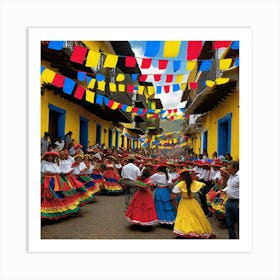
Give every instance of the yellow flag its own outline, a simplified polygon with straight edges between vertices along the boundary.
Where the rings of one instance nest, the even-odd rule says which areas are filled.
[[[193,70],[196,64],[196,61],[187,61],[186,70],[191,71]]]
[[[157,114],[161,112],[161,109],[156,109],[155,112]]]
[[[138,94],[143,95],[144,91],[144,86],[139,85],[138,90]]]
[[[114,83],[109,83],[110,92],[116,92],[116,84]]]
[[[184,78],[184,74],[178,74],[180,75],[176,75],[176,78],[175,83],[181,83]]]
[[[125,75],[123,74],[118,74],[116,78],[116,81],[120,82],[125,80]]]
[[[119,84],[118,87],[119,92],[124,92],[125,90],[125,85],[123,84]]]
[[[213,87],[215,85],[215,81],[210,80],[206,80],[206,85],[209,87]]]
[[[226,59],[221,59],[220,62],[220,70],[225,70],[229,68],[232,62],[232,59],[230,58]]]
[[[155,88],[153,86],[149,86],[147,87],[148,89],[148,96],[150,96],[154,94],[155,94]]]
[[[166,58],[173,58],[178,56],[180,48],[181,42],[182,41],[165,41],[164,46],[163,57]]]
[[[181,90],[184,91],[186,89],[187,83],[182,83],[181,86]]]
[[[104,68],[108,67],[109,68],[115,68],[118,61],[118,56],[116,55],[111,54],[107,54],[106,57],[105,61],[103,67],[104,65]]]
[[[151,108],[149,108],[155,110],[156,109],[156,105],[154,101],[151,101]]]
[[[230,78],[217,78],[215,81],[217,85],[225,84],[225,83],[229,82]]]
[[[106,82],[104,81],[98,81],[98,89],[102,91],[105,91],[105,86]]]
[[[101,54],[98,52],[91,50],[89,50],[86,61],[86,65],[84,66],[91,67],[97,67],[100,57]]]
[[[114,101],[114,102],[111,108],[112,110],[116,110],[118,107],[120,103]]]
[[[96,81],[97,80],[93,78],[93,80],[92,78],[88,86],[89,89],[93,89],[95,85]]]
[[[51,70],[46,68],[42,73],[41,76],[41,81],[47,83],[52,83],[56,74],[57,73]]]
[[[89,103],[94,103],[95,93],[91,91],[87,90],[86,91],[86,101],[91,102]]]
[[[132,110],[132,106],[127,106],[126,111],[127,112],[131,112]]]

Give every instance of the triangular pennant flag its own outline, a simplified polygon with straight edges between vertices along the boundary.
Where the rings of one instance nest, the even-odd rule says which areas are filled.
[[[88,50],[87,48],[75,45],[74,48],[74,49],[71,55],[70,60],[70,61],[75,62],[81,64],[83,64],[85,58]]]
[[[154,74],[154,81],[157,82],[161,80],[161,76],[163,75],[160,74]]]
[[[136,81],[138,76],[138,74],[131,74],[131,79],[132,81]]]
[[[83,82],[85,80],[86,74],[85,72],[78,71],[77,76],[77,78],[78,80]]]
[[[106,83],[105,81],[98,81],[98,90],[103,91],[105,91],[105,87]]]
[[[180,75],[176,75],[175,83],[176,82],[177,83],[181,83],[182,82],[184,78],[184,74],[178,74]]]
[[[47,68],[42,72],[41,77],[41,81],[47,83],[52,83],[56,75],[56,74],[57,73],[52,70]]]
[[[168,60],[158,60],[158,68],[161,70],[163,70],[167,68]]]
[[[232,59],[230,58],[226,59],[221,59],[220,62],[220,70],[225,70],[229,68],[232,62]]]
[[[99,60],[101,55],[100,53],[92,50],[89,50],[87,57],[85,66],[88,67],[97,67],[98,65]]]
[[[118,87],[118,91],[121,92],[125,92],[125,85],[123,84],[119,84]]]
[[[166,77],[166,83],[171,83],[173,80],[174,75],[170,74],[167,74]]]
[[[45,69],[47,67],[45,67],[41,65],[41,75],[42,73]]]
[[[141,82],[145,82],[148,76],[149,75],[142,75],[144,74],[140,75],[139,81],[140,80]]]
[[[152,62],[152,59],[144,58],[142,60],[141,67],[142,69],[146,69],[150,67]]]
[[[118,60],[118,56],[116,55],[111,54],[107,54],[106,57],[106,59],[105,59],[103,67],[106,68],[115,68],[117,64]]]
[[[159,51],[160,47],[160,41],[147,41],[146,44],[146,46],[144,54],[145,57],[153,57],[157,55]]]
[[[215,85],[215,81],[210,80],[206,80],[205,82],[206,86],[211,87],[213,87]]]
[[[210,60],[203,60],[201,65],[199,71],[209,71],[211,67],[212,63],[213,62],[209,59]]]
[[[89,90],[90,89],[94,89],[95,83],[96,83],[96,79],[92,78],[88,85]]]
[[[138,91],[138,87],[139,89],[138,85],[134,85],[134,90],[137,91]]]
[[[126,56],[125,59],[125,66],[128,67],[135,67],[136,65],[136,58],[131,56]]]
[[[239,41],[234,41],[231,46],[231,49],[235,50],[239,49]]]
[[[213,48],[214,50],[220,48],[225,48],[229,47],[229,46],[231,43],[231,41],[214,41]]]
[[[188,41],[187,54],[187,60],[194,60],[198,58],[202,49],[202,41]]]
[[[138,92],[138,94],[143,95],[144,91],[144,88],[146,87],[139,85]]]
[[[76,84],[72,79],[65,77],[63,89],[63,92],[67,94],[71,95],[75,85]]]
[[[118,108],[122,110],[123,110],[124,106],[124,104],[120,104],[119,102]]]
[[[223,78],[219,77],[221,78],[217,78],[215,81],[217,85],[225,84],[225,83],[229,82],[230,78]]]
[[[239,58],[240,57],[236,58],[234,65],[235,66],[237,66],[238,68],[239,64]]]
[[[137,107],[133,107],[132,110],[133,113],[137,113],[138,112],[138,108]]]
[[[178,84],[173,84],[173,92],[179,91],[180,89],[180,85]]]
[[[127,85],[127,93],[133,93],[134,89],[134,85]]]
[[[105,104],[107,107],[110,101],[110,99],[108,97],[104,96],[103,99],[104,104]]]
[[[190,82],[189,85],[190,85],[190,89],[196,89],[197,87],[197,82]]]
[[[85,91],[85,88],[80,85],[78,85],[74,94],[74,97],[80,100],[82,99]]]
[[[96,97],[95,104],[102,105],[103,104],[104,96],[99,94],[96,94]]]
[[[181,65],[181,61],[173,61],[173,68],[174,72],[176,72],[180,69]]]
[[[156,92],[157,94],[161,94],[161,92],[162,86],[156,86]]]
[[[166,58],[174,58],[178,56],[181,44],[181,41],[165,41],[164,44],[163,53],[163,57]]]
[[[186,70],[191,71],[194,69],[197,62],[195,61],[187,61],[186,68]]]
[[[103,81],[105,80],[105,76],[102,74],[97,74],[96,77],[96,79],[98,82]]]
[[[57,72],[52,83],[53,85],[59,88],[63,87],[64,83],[65,77],[58,73]]]
[[[57,50],[62,50],[63,47],[65,42],[63,41],[50,41],[48,45],[49,50],[50,49]]]
[[[124,111],[128,112],[131,112],[132,110],[132,106],[127,106],[126,110]]]
[[[109,108],[113,108],[112,107],[114,103],[114,100],[109,100],[107,104],[106,104]]]
[[[169,93],[170,89],[170,85],[165,85],[164,88],[165,93]]]
[[[86,81],[88,86],[90,82],[92,79],[92,77],[88,76],[86,76]]]
[[[119,103],[115,101],[114,102],[111,108],[113,110],[115,110],[119,108],[120,103]]]
[[[147,87],[148,91],[148,95],[150,96],[154,94],[155,94],[155,90],[154,86],[149,86]]]
[[[116,84],[114,83],[109,83],[109,86],[110,92],[116,92]]]
[[[87,101],[91,103],[94,103],[95,93],[91,91],[87,90],[86,91],[86,99],[85,97],[86,101]]]
[[[116,78],[116,81],[119,82],[126,80],[125,79],[125,75],[123,74],[118,74]]]

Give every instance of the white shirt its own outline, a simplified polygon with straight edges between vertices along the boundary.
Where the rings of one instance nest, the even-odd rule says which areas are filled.
[[[63,159],[65,160],[60,160],[60,166],[59,164],[60,172],[66,174],[72,171],[74,169],[70,166],[72,166],[72,162],[68,159]]]
[[[76,150],[74,148],[74,146],[69,149],[69,153],[72,157],[73,156],[76,154]]]
[[[167,173],[169,174],[169,178],[172,180],[170,181],[175,180],[179,178],[179,174],[176,172],[170,172],[172,173]]]
[[[238,170],[235,174],[230,176],[227,182],[227,186],[222,190],[226,192],[229,199],[239,199],[239,172]]]
[[[58,152],[59,151],[63,150],[64,146],[64,141],[63,139],[61,143],[58,141],[57,140],[54,144],[58,146],[56,148]]]
[[[84,168],[85,170],[86,168],[86,166],[84,162],[81,162],[79,165],[74,167],[73,172],[74,175],[85,174]]]
[[[167,181],[166,176],[167,175],[163,174],[156,173],[154,174],[150,177],[154,184],[158,185],[159,186],[167,186],[167,185],[172,183],[170,176],[168,180]]]
[[[51,173],[58,174],[60,173],[60,169],[58,165],[56,163],[50,162],[43,160],[42,159],[41,166],[41,172],[44,173]]]
[[[141,175],[140,169],[134,164],[133,163],[129,163],[124,166],[123,167],[121,173],[121,177],[127,179],[134,180]]]

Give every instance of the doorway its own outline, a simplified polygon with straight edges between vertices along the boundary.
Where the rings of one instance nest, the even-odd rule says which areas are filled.
[[[218,155],[223,155],[226,153],[230,153],[231,151],[231,123],[232,113],[230,113],[218,121]]]
[[[84,150],[86,150],[88,146],[88,119],[84,118],[85,117],[80,117],[80,131],[79,140],[81,145],[83,146]]]
[[[48,130],[52,144],[56,141],[60,135],[64,140],[65,128],[65,118],[66,110],[60,108],[50,104],[48,105],[49,111],[49,123]]]
[[[113,132],[112,134],[112,129],[109,129],[108,139],[109,147],[112,148],[112,138]]]
[[[99,124],[97,124],[96,127],[96,144],[102,145],[101,144],[101,130],[102,126]]]

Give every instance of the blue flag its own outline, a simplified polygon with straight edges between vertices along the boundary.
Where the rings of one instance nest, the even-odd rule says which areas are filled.
[[[84,81],[86,76],[85,72],[78,71],[77,76],[77,78],[78,80],[83,82]]]
[[[104,96],[100,95],[101,94],[96,94],[96,97],[95,104],[102,105],[103,103]]]
[[[45,67],[43,66],[41,66],[41,75],[42,73],[45,69]]]
[[[122,105],[122,111],[125,112],[126,112],[126,110],[128,106],[129,105],[123,104]]]
[[[240,57],[236,58],[234,65],[235,66],[239,66],[239,58]]]
[[[97,74],[96,76],[96,80],[99,81],[104,81],[105,77],[105,76],[101,74]]]
[[[89,84],[92,79],[92,77],[88,76],[86,76],[87,85],[88,84]]]
[[[156,86],[156,92],[157,94],[161,94],[162,88],[162,86]]]
[[[234,41],[231,46],[231,49],[235,50],[239,49],[239,41]]]
[[[173,84],[173,92],[181,90],[180,89],[180,85],[178,84]]]
[[[173,68],[174,72],[175,72],[179,70],[181,65],[181,61],[173,61]]]
[[[211,67],[212,61],[210,60],[203,60],[201,65],[199,71],[209,71]]]
[[[67,94],[71,95],[73,90],[76,83],[72,79],[65,77],[63,89],[63,92]]]
[[[160,47],[160,41],[147,41],[146,43],[146,47],[144,55],[146,57],[153,57],[158,54]]]
[[[64,41],[50,41],[48,47],[49,49],[58,50],[62,50],[64,43]]]
[[[138,74],[131,74],[131,77],[132,81],[136,81],[138,76]]]

